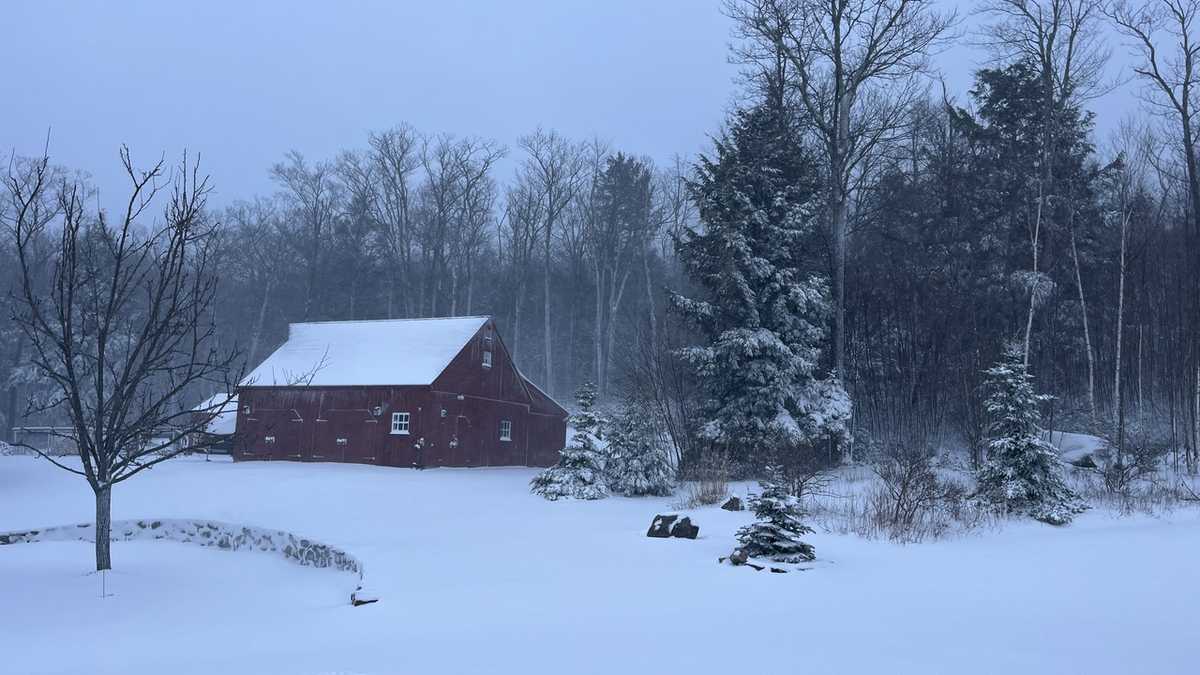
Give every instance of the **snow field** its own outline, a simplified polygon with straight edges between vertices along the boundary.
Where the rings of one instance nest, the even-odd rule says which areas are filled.
[[[243,463],[181,459],[165,463],[113,491],[114,519],[198,517],[305,533],[362,559],[378,603],[354,609],[346,603],[342,573],[299,567],[265,554],[233,553],[162,542],[114,543],[110,598],[100,599],[88,544],[43,543],[0,546],[0,671],[16,673],[425,673],[724,673],[745,671],[748,654],[769,650],[772,672],[871,673],[1186,673],[1194,669],[1200,591],[1192,581],[1200,549],[1200,514],[1182,509],[1162,519],[1088,512],[1066,529],[1018,521],[927,544],[903,545],[820,531],[809,537],[819,556],[809,571],[778,575],[716,564],[734,547],[733,533],[752,516],[711,507],[680,511],[702,527],[698,541],[644,537],[653,514],[672,511],[678,497],[548,502],[527,492],[531,469],[436,469],[423,472],[343,464]],[[90,519],[91,494],[82,481],[32,457],[0,457],[0,532]]]

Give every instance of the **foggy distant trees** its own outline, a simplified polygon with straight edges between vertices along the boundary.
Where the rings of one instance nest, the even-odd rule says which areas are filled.
[[[291,152],[270,171],[279,189],[275,194],[228,207],[222,215],[226,302],[217,309],[231,335],[246,345],[252,361],[260,360],[283,339],[287,321],[400,318],[487,313],[500,319],[505,341],[526,373],[553,393],[568,393],[586,378],[608,396],[625,365],[611,355],[645,324],[661,322],[669,276],[679,276],[671,258],[670,230],[679,231],[694,217],[680,168],[661,172],[649,160],[613,150],[602,142],[577,142],[541,129],[520,139],[513,176],[502,181],[495,167],[510,150],[489,139],[426,134],[402,125],[368,135],[365,147],[344,151],[333,161],[313,161]]]
[[[815,378],[836,372],[852,408],[850,449],[966,447],[977,464],[985,459],[988,438],[982,374],[1000,359],[1004,343],[1016,340],[1041,393],[1043,426],[1104,435],[1121,449],[1128,438],[1169,448],[1179,467],[1200,470],[1200,170],[1196,166],[1197,4],[1194,0],[988,0],[977,3],[990,56],[966,93],[930,87],[926,75],[957,26],[932,0],[732,0],[726,4],[746,85],[719,139],[752,109],[771,113],[762,156],[803,155],[813,166],[793,175],[813,219],[787,270],[829,280],[830,312],[806,364]],[[491,314],[523,374],[562,401],[583,382],[595,382],[603,405],[622,398],[654,414],[685,468],[701,454],[713,396],[679,355],[711,338],[668,302],[667,289],[689,298],[704,294],[711,274],[681,259],[677,243],[707,231],[698,216],[707,193],[704,165],[689,157],[655,163],[638,149],[536,128],[509,148],[491,140],[399,125],[345,140],[345,151],[317,159],[288,152],[270,171],[274,193],[205,213],[217,232],[220,289],[210,311],[222,346],[243,345],[253,366],[284,338],[287,322]],[[1115,49],[1128,49],[1145,104],[1116,139],[1097,139],[1090,102],[1123,74],[1105,58]],[[12,403],[45,386],[29,373],[30,343],[10,322],[0,322],[0,410],[6,429],[23,418]],[[54,246],[63,215],[49,202],[44,246]],[[9,237],[0,248],[0,275],[10,275],[15,254]],[[12,188],[0,199],[0,221],[12,228]]]

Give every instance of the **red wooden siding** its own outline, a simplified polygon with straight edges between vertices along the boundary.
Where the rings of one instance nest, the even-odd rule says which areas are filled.
[[[566,412],[544,394],[527,383],[514,366],[490,319],[430,386],[360,387],[242,387],[240,395],[234,458],[255,459],[364,462],[395,466],[412,466],[417,460],[416,444],[422,440],[421,463],[426,466],[490,466],[513,465],[546,466],[554,463],[565,441]],[[409,412],[409,434],[391,434],[392,413]],[[501,439],[501,422],[511,423],[510,439]],[[490,367],[484,365],[483,351],[492,351]]]

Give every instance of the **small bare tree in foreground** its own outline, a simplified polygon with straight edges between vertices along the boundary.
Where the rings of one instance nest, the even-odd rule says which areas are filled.
[[[49,397],[30,401],[31,411],[60,415],[69,420],[70,430],[59,434],[78,449],[79,466],[37,452],[57,467],[86,478],[96,498],[96,569],[110,569],[111,487],[183,451],[186,439],[202,446],[213,441],[206,431],[210,420],[232,399],[233,367],[240,357],[236,349],[219,349],[213,324],[215,226],[203,216],[209,185],[185,156],[171,182],[161,161],[147,171],[135,170],[127,147],[120,157],[133,187],[119,222],[113,223],[102,210],[92,216],[85,211],[82,186],[77,182],[53,183],[47,157],[24,176],[9,175],[6,182],[15,204],[11,230],[20,269],[14,318],[31,346],[31,363],[51,383]],[[58,203],[59,218],[51,222],[40,221],[31,214],[34,206],[51,192]],[[142,217],[167,183],[171,189],[160,222],[143,226]],[[184,397],[222,385],[227,394],[213,398],[200,410],[188,409]],[[57,240],[57,244],[41,248],[36,242]]]

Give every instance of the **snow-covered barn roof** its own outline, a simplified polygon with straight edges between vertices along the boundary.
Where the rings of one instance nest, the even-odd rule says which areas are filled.
[[[429,385],[439,376],[482,326],[488,321],[488,317],[455,317],[447,318],[301,323],[289,324],[289,339],[242,381],[241,386],[300,386]]]
[[[201,413],[215,413],[213,419],[209,422],[206,431],[213,434],[226,435],[235,433],[238,402],[238,397],[234,395],[226,401],[228,395],[222,391],[218,393],[196,406],[193,411]]]

